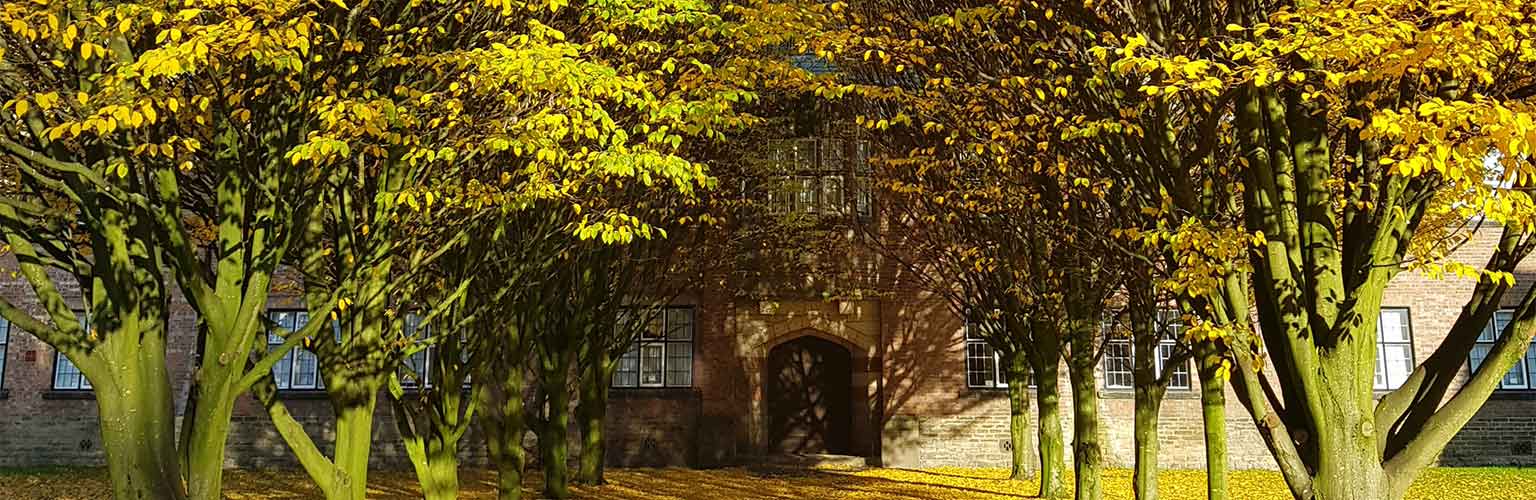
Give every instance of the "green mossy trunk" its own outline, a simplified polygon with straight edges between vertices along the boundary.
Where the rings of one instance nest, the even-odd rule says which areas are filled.
[[[1337,402],[1323,403],[1323,421],[1330,425],[1319,429],[1318,444],[1318,464],[1313,485],[1316,500],[1395,500],[1381,462],[1379,449],[1374,435],[1375,421],[1369,404],[1372,393],[1374,363],[1363,368],[1355,367],[1341,356],[1336,355],[1321,361],[1323,371],[1340,381],[1328,387],[1329,396],[1338,398]],[[1369,320],[1370,339],[1374,348],[1375,323]],[[1363,328],[1350,333],[1355,337],[1365,333]],[[1355,380],[1343,380],[1350,376]]]
[[[140,349],[139,353],[124,353],[135,358],[128,362],[111,364],[108,369],[112,376],[111,380],[94,381],[103,446],[111,480],[114,498],[122,500],[173,500],[185,498],[178,459],[173,406],[164,357],[163,343],[156,349],[156,340],[137,346],[100,346],[105,350]],[[115,331],[112,335],[131,335],[139,332]]]
[[[522,370],[515,367],[505,370],[501,377],[501,387],[481,390],[483,401],[482,425],[485,427],[490,455],[497,472],[497,500],[520,500],[522,496],[522,485],[524,469],[526,465],[526,455],[522,444],[526,426],[523,392],[524,384]]]
[[[570,399],[568,383],[568,366],[561,364],[560,368],[542,370],[540,383],[543,394],[545,417],[538,434],[538,441],[541,463],[544,473],[544,495],[549,499],[562,500],[570,497],[568,478],[568,431],[570,420]]]
[[[200,394],[196,406],[187,418],[193,420],[182,425],[193,425],[183,452],[187,458],[185,473],[190,498],[194,500],[222,500],[222,476],[225,458],[225,452],[233,411],[233,403],[221,393],[201,385],[197,388]]]
[[[458,497],[459,489],[457,445],[447,442],[446,438],[439,436],[427,440],[427,461],[424,468],[418,470],[418,474],[424,495],[427,500],[452,500]]]
[[[1196,350],[1199,366],[1202,412],[1206,454],[1207,496],[1208,500],[1225,500],[1228,496],[1228,448],[1226,432],[1226,420],[1225,379],[1221,372],[1222,360],[1220,349],[1212,340],[1197,343]]]
[[[604,475],[605,445],[603,430],[613,364],[607,353],[596,353],[595,361],[584,368],[587,373],[581,382],[581,388],[576,412],[582,443],[576,480],[577,484],[601,485],[606,483]]]
[[[1030,409],[1029,387],[1031,374],[1026,355],[1019,351],[1008,356],[1006,368],[1010,406],[1010,441],[1011,461],[1010,480],[1025,480],[1033,477],[1033,472],[1028,454],[1031,448],[1028,413]]]
[[[1038,427],[1038,451],[1041,465],[1039,497],[1047,499],[1065,498],[1067,489],[1065,482],[1065,443],[1061,421],[1058,357],[1048,357],[1050,362],[1035,366],[1036,380]]]
[[[1091,358],[1086,363],[1079,359],[1069,360],[1069,376],[1073,394],[1074,426],[1074,461],[1075,487],[1074,498],[1078,500],[1099,500],[1103,498],[1102,476],[1103,472],[1102,447],[1099,434],[1101,429],[1097,382],[1094,376],[1095,366]]]
[[[341,406],[337,411],[334,468],[336,474],[332,500],[365,500],[367,491],[367,477],[370,453],[372,444],[372,432],[377,390],[372,390],[358,403]]]
[[[1163,392],[1161,387],[1142,387],[1138,386],[1135,391],[1133,432],[1134,436],[1135,458],[1132,483],[1134,496],[1137,500],[1156,500],[1158,496],[1158,467],[1159,447],[1158,432],[1160,408]]]

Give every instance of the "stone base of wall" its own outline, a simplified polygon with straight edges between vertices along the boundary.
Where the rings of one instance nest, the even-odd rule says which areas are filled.
[[[701,400],[698,393],[692,390],[635,391],[626,390],[612,392],[605,425],[606,461],[610,465],[624,467],[694,466],[699,462],[696,446],[702,438],[699,431],[699,418],[701,411]]]
[[[28,415],[5,419],[0,417],[0,467],[87,466],[100,466],[105,464],[97,417],[93,411],[88,413],[64,416],[60,415]]]
[[[1441,464],[1452,466],[1536,466],[1536,401],[1524,400],[1490,400],[1448,445],[1440,458]]]
[[[740,447],[741,421],[732,415],[702,416],[699,394],[694,391],[614,392],[607,418],[607,464],[614,467],[727,466],[754,460],[754,455]],[[879,464],[890,467],[1006,467],[1010,460],[1007,397],[1003,392],[969,395],[948,414],[894,414],[886,417]],[[0,418],[0,467],[102,466],[104,459],[94,407],[81,400],[82,411],[69,416],[25,414]],[[1536,466],[1536,401],[1491,399],[1448,446],[1439,462],[1446,466]],[[1199,400],[1191,394],[1171,394],[1163,403],[1159,432],[1161,467],[1178,469],[1197,469],[1205,467]],[[235,417],[229,441],[226,466],[257,468],[295,468],[298,464],[265,415]],[[1108,392],[1101,401],[1106,464],[1116,468],[1133,465],[1132,399]],[[1229,466],[1235,469],[1271,469],[1275,467],[1244,409],[1228,400]],[[375,446],[370,460],[375,468],[400,470],[410,468],[389,409],[382,406],[375,421]],[[322,450],[329,452],[333,431],[326,400],[288,402]],[[482,432],[474,428],[461,440],[461,459],[465,465],[480,466],[490,464]],[[1069,456],[1072,437],[1071,401],[1063,394],[1061,422]],[[579,436],[571,429],[573,461],[580,450]],[[530,431],[524,443],[533,459],[536,439]],[[1035,411],[1030,410],[1031,440],[1033,444]]]

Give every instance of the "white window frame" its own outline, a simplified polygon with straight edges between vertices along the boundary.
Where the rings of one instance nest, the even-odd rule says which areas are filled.
[[[1496,312],[1494,316],[1479,335],[1469,356],[1470,373],[1476,373],[1482,362],[1495,344],[1499,335],[1513,320],[1513,309],[1504,309]],[[1498,390],[1513,390],[1522,391],[1532,389],[1531,379],[1536,369],[1536,343],[1528,346],[1525,353],[1510,369],[1499,382]],[[1511,376],[1516,374],[1520,375],[1519,383],[1512,382]]]
[[[10,322],[4,318],[0,316],[0,394],[5,390],[5,376],[6,358],[8,354],[8,350],[11,326]]]
[[[278,391],[315,391],[324,390],[324,384],[320,369],[320,363],[317,355],[301,346],[297,346],[286,353],[272,368]],[[278,315],[292,313],[294,320],[290,333],[305,327],[309,319],[307,310],[297,309],[268,309],[266,318],[278,324]],[[299,384],[294,383],[300,373],[298,360],[306,356],[314,361],[313,383]],[[286,342],[285,338],[277,332],[268,332],[268,352]],[[278,374],[286,368],[287,376],[283,377]]]
[[[630,349],[618,359],[610,387],[618,389],[657,388],[690,388],[694,386],[696,364],[697,317],[695,308],[691,306],[668,306],[663,308],[634,341]],[[648,382],[646,376],[652,372],[659,374],[654,382]],[[653,358],[642,354],[648,351],[659,353]],[[647,361],[656,360],[655,366],[647,369]],[[686,371],[672,365],[686,363]],[[682,376],[683,380],[674,380],[673,376]],[[627,378],[633,373],[633,384]]]
[[[1124,390],[1134,389],[1135,344],[1130,339],[1120,338],[1111,338],[1106,343],[1104,354],[1104,385],[1105,389]],[[1158,354],[1154,359],[1154,371],[1160,378],[1167,368],[1167,364],[1177,350],[1184,326],[1179,318],[1180,313],[1173,309],[1159,309],[1157,320],[1158,325],[1167,325],[1166,330],[1160,338],[1158,345]],[[1190,360],[1186,360],[1177,368],[1183,371],[1182,376],[1176,373],[1169,381],[1168,388],[1179,390],[1193,390],[1193,373]],[[1111,370],[1111,362],[1124,363],[1125,370]],[[1111,376],[1123,376],[1128,384],[1115,384]],[[1111,349],[1118,350],[1124,348],[1124,356],[1111,356]],[[1113,324],[1107,320],[1103,326],[1107,331]]]
[[[1416,364],[1416,355],[1414,348],[1410,309],[1405,307],[1381,307],[1379,314],[1377,328],[1378,332],[1377,339],[1376,378],[1373,382],[1373,388],[1377,391],[1387,391],[1394,390],[1402,386],[1411,374]],[[1407,347],[1407,363],[1406,370],[1402,372],[1400,379],[1394,379],[1392,372],[1387,364],[1387,354],[1389,350],[1398,347]],[[1388,314],[1401,314],[1401,320],[1398,325],[1405,340],[1387,340],[1386,320]]]
[[[1006,368],[999,352],[975,332],[977,325],[972,321],[966,321],[964,325],[964,349],[963,353],[965,366],[964,376],[966,385],[970,389],[1005,389],[1009,387]],[[982,373],[972,368],[974,363],[986,363],[989,358],[991,365],[991,383],[974,384],[971,377],[972,372]],[[1035,383],[1031,380],[1029,387],[1036,387]],[[979,355],[973,356],[973,351],[979,351]]]
[[[52,391],[89,391],[93,389],[90,382],[80,369],[59,351],[55,350],[53,373],[50,385]],[[80,323],[81,328],[88,332],[91,327],[88,313],[81,311],[75,311],[76,318]],[[73,383],[61,384],[61,377],[72,377]]]
[[[434,345],[428,344],[423,348],[403,359],[400,374],[400,380],[402,387],[411,389],[420,388],[424,389],[431,388],[433,384],[432,377],[433,364],[436,358],[436,349]],[[407,313],[402,320],[405,337],[414,339],[414,343],[426,343],[431,341],[431,324],[422,325],[423,317],[415,313]],[[419,362],[420,366],[415,366]]]

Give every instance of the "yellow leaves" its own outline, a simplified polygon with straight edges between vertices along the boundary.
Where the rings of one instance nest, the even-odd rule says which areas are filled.
[[[180,42],[183,36],[183,32],[178,28],[171,28],[171,29],[159,32],[156,37],[155,41],[158,45],[164,43],[167,41]]]

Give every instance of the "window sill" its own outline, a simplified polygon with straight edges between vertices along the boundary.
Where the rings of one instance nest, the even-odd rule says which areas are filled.
[[[680,400],[695,399],[701,397],[699,391],[693,387],[614,387],[609,390],[610,399],[657,399]]]
[[[97,398],[92,390],[50,390],[42,393],[42,399],[49,400],[93,400]]]
[[[1491,393],[1488,399],[1493,400],[1532,401],[1536,401],[1536,390],[1531,390],[1511,389],[1509,390],[1497,390]]]
[[[1163,395],[1163,400],[1195,400],[1200,399],[1200,393],[1190,388],[1179,388],[1171,387],[1166,389]],[[1135,399],[1135,390],[1130,388],[1108,388],[1099,390],[1101,399]]]

